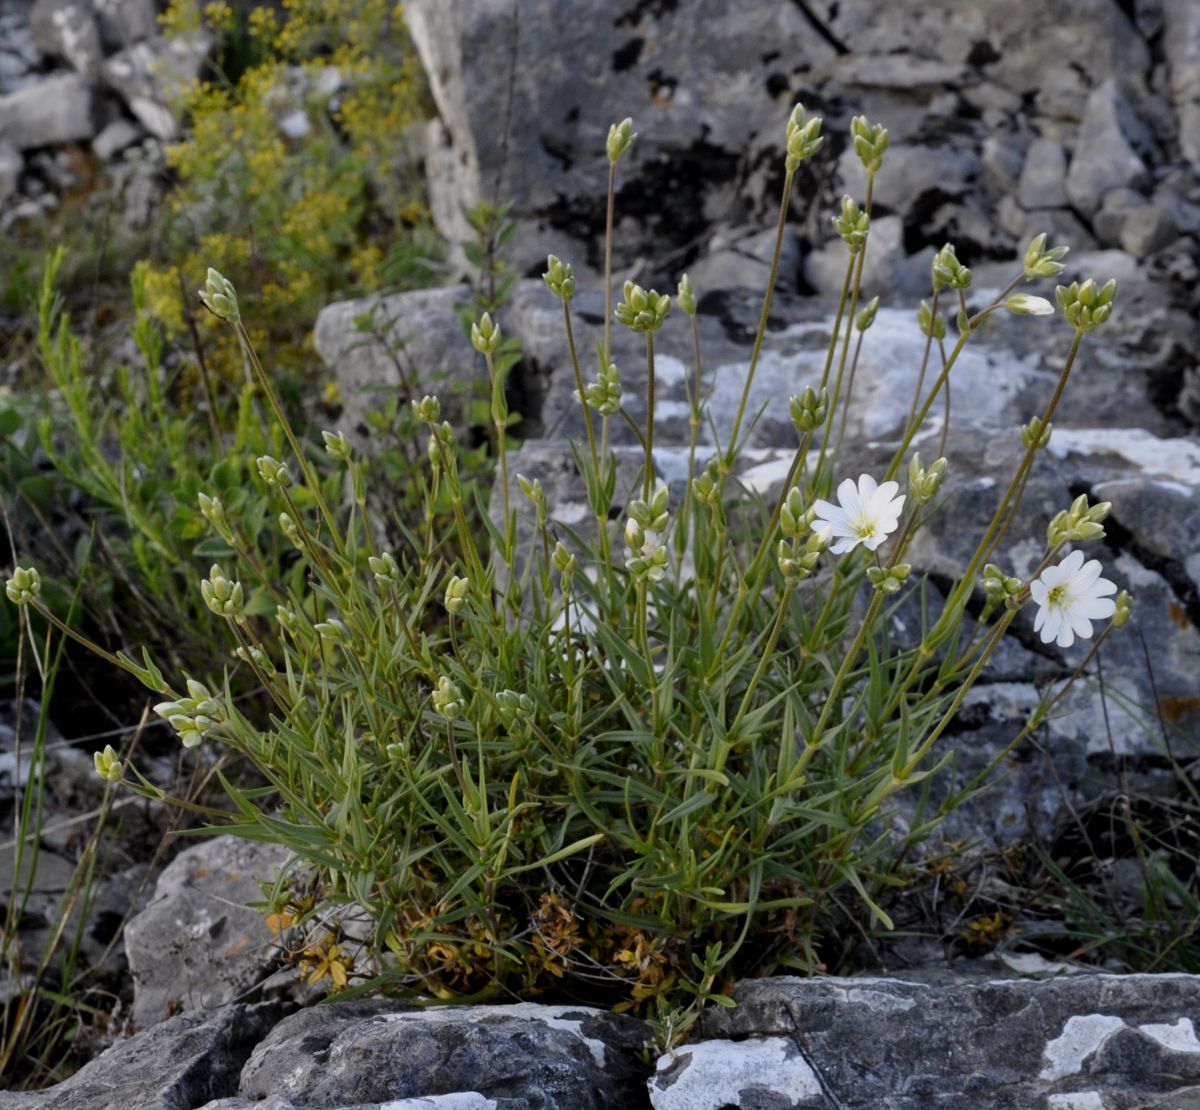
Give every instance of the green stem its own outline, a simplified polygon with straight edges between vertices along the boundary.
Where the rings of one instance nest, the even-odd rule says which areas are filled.
[[[647,368],[647,415],[645,449],[645,466],[643,478],[643,500],[650,501],[654,472],[653,451],[655,412],[655,369],[653,331],[647,329],[646,334]]]

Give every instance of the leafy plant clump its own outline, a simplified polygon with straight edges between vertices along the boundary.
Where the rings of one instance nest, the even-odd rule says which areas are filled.
[[[944,457],[927,464],[909,451],[965,347],[992,313],[1054,315],[1052,302],[1017,290],[1061,272],[1066,249],[1035,238],[1010,283],[974,316],[965,309],[971,274],[948,244],[933,260],[931,302],[918,313],[933,381],[918,385],[902,441],[883,474],[843,475],[837,448],[859,348],[879,303],[859,304],[874,185],[888,145],[887,129],[857,117],[851,133],[867,179],[864,204],[845,198],[833,225],[847,246],[846,279],[820,383],[789,400],[798,440],[784,488],[769,505],[738,483],[749,396],[768,313],[795,170],[821,148],[821,121],[796,108],[787,124],[780,232],[749,370],[729,441],[705,452],[697,438],[705,413],[695,289],[684,275],[675,302],[693,321],[692,439],[684,494],[675,500],[655,475],[655,338],[673,299],[629,282],[615,307],[607,261],[605,326],[595,381],[572,359],[587,434],[573,454],[592,517],[576,530],[554,524],[544,488],[509,468],[502,330],[486,311],[470,330],[487,375],[498,472],[491,517],[464,492],[455,433],[432,395],[412,401],[426,436],[422,519],[386,550],[367,511],[365,469],[344,432],[325,431],[326,465],[309,457],[257,355],[234,284],[212,269],[201,298],[235,338],[284,447],[256,458],[257,480],[301,572],[279,581],[242,553],[240,512],[213,488],[198,491],[199,508],[227,552],[198,586],[205,606],[226,623],[240,666],[219,683],[169,681],[150,657],[109,656],[163,698],[155,708],[189,748],[213,741],[249,759],[268,785],[259,792],[227,787],[232,810],[214,815],[214,828],[288,845],[300,865],[268,899],[276,927],[331,921],[330,906],[361,906],[372,923],[365,940],[311,933],[305,971],[340,988],[390,987],[441,999],[555,991],[642,1011],[666,1044],[683,1037],[705,1001],[725,1005],[734,978],[781,968],[821,971],[826,943],[845,927],[890,926],[881,891],[903,881],[900,860],[987,777],[918,814],[905,834],[888,827],[894,799],[939,772],[938,742],[1016,615],[1033,600],[1041,638],[1067,646],[1107,620],[1076,676],[1131,606],[1079,547],[1102,536],[1107,506],[1078,499],[1049,522],[1043,559],[1027,579],[991,562],[1019,504],[1084,339],[1111,314],[1116,284],[1059,286],[1055,297],[1074,338],[1052,396],[1023,433],[1024,455],[940,612],[926,612],[918,644],[896,648],[885,633],[889,608],[916,587],[904,555],[952,475]],[[644,427],[625,410],[620,373],[610,356],[614,324],[644,337],[648,376]],[[6,590],[22,611],[72,635],[42,598],[37,570],[17,567]],[[610,431],[614,419],[636,426],[642,471],[630,491],[620,490]],[[574,353],[572,266],[551,256],[545,275]],[[96,756],[101,776],[154,797],[161,793],[110,748]],[[607,145],[610,189],[636,136],[628,119],[612,128]],[[257,713],[231,696],[232,682],[249,672],[271,707]],[[1062,689],[1051,690],[1014,744],[1043,721]],[[959,309],[954,344],[937,308],[948,300]],[[977,585],[985,597],[981,617],[966,616]],[[269,614],[250,601],[265,594],[276,602]],[[343,506],[330,474],[352,493]]]

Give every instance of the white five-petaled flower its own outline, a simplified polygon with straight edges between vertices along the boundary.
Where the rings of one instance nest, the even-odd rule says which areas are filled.
[[[1059,647],[1069,648],[1077,638],[1089,639],[1092,635],[1092,621],[1110,617],[1115,613],[1116,605],[1111,595],[1117,592],[1116,584],[1100,577],[1102,568],[1098,559],[1084,562],[1083,551],[1074,551],[1055,566],[1049,567],[1030,583],[1030,595],[1039,607],[1034,626],[1045,644],[1056,640]]]
[[[872,552],[895,530],[906,499],[905,495],[896,496],[900,486],[894,480],[878,484],[869,474],[861,474],[857,483],[847,479],[840,484],[837,491],[839,506],[820,499],[815,504],[816,515],[811,525],[814,532],[829,528],[836,541],[831,548],[832,554],[843,554],[861,543]]]

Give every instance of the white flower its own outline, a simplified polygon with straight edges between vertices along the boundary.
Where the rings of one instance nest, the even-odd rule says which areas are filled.
[[[1034,626],[1044,644],[1057,640],[1058,646],[1065,648],[1072,646],[1076,636],[1088,640],[1092,635],[1092,621],[1112,616],[1116,609],[1115,601],[1108,596],[1116,593],[1117,585],[1099,576],[1103,567],[1097,559],[1085,563],[1082,551],[1074,551],[1055,566],[1047,568],[1039,577],[1030,583],[1030,594],[1039,607]]]
[[[815,505],[816,516],[811,525],[816,533],[828,527],[837,541],[831,548],[833,554],[840,554],[850,551],[860,543],[873,552],[898,526],[898,520],[906,499],[904,495],[896,496],[900,486],[894,481],[886,481],[880,485],[869,475],[861,474],[856,484],[847,478],[840,485],[837,492],[839,507],[825,500],[818,500]]]

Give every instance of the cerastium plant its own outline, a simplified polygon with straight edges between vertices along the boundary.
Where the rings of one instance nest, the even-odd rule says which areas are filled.
[[[884,621],[895,596],[914,586],[905,554],[954,470],[942,456],[928,461],[909,451],[937,400],[948,410],[951,374],[962,351],[992,313],[1053,314],[1051,302],[1018,290],[1026,282],[1059,274],[1066,249],[1035,238],[1011,281],[978,312],[966,308],[971,275],[949,244],[934,257],[931,298],[920,314],[926,353],[908,424],[882,474],[840,474],[838,449],[859,353],[879,303],[859,304],[874,181],[885,161],[887,129],[856,118],[852,139],[867,176],[863,202],[846,197],[832,223],[848,248],[845,276],[820,381],[790,399],[798,440],[787,479],[769,511],[749,522],[738,467],[795,171],[821,147],[821,122],[797,107],[786,126],[786,174],[770,281],[730,442],[700,447],[704,415],[696,292],[685,275],[676,302],[692,323],[691,433],[684,496],[674,498],[655,473],[654,339],[673,305],[669,295],[628,282],[612,305],[611,212],[619,163],[637,139],[628,119],[610,132],[605,328],[594,381],[584,378],[572,328],[573,268],[551,256],[544,279],[561,310],[587,438],[574,452],[592,518],[576,532],[556,523],[541,482],[509,472],[500,322],[483,314],[471,334],[489,374],[498,468],[495,523],[464,499],[455,434],[432,396],[412,404],[427,437],[424,523],[386,548],[367,515],[362,468],[346,435],[325,434],[329,468],[345,470],[348,504],[338,506],[290,427],[250,343],[233,286],[210,270],[203,303],[232,328],[293,456],[258,459],[258,472],[305,573],[286,584],[255,582],[256,567],[230,557],[196,587],[275,708],[251,719],[224,688],[185,677],[180,691],[152,663],[113,658],[163,697],[156,708],[188,746],[214,741],[248,758],[268,787],[254,794],[227,787],[233,808],[221,828],[287,845],[310,870],[309,886],[281,884],[272,896],[276,923],[337,903],[359,905],[374,923],[368,939],[351,944],[334,929],[311,943],[308,974],[341,984],[388,985],[439,998],[548,990],[641,1008],[668,1044],[682,1036],[706,1000],[724,1004],[733,977],[774,968],[821,969],[830,936],[850,919],[890,924],[879,896],[906,841],[886,821],[894,796],[935,774],[946,756],[936,745],[1017,613],[1032,600],[1041,637],[1065,647],[1110,617],[1092,652],[1130,608],[1078,546],[1100,537],[1108,505],[1077,501],[1052,521],[1041,562],[1025,579],[1004,570],[1001,548],[1085,337],[1111,313],[1114,283],[1059,286],[1056,298],[1074,337],[1053,394],[1020,437],[1025,451],[971,557],[916,644],[891,648]],[[614,325],[644,336],[648,389],[644,427],[628,414],[611,348]],[[635,428],[643,471],[621,507],[609,428],[617,419]],[[17,568],[8,597],[72,636],[40,599],[37,571]],[[272,618],[250,613],[244,601],[258,585],[283,594]],[[904,834],[922,838],[979,780]],[[227,519],[206,491],[204,515],[219,528]],[[1025,732],[1038,726],[1062,689],[1050,692]],[[531,531],[517,529],[518,504],[531,504]],[[112,780],[125,773],[106,755],[100,772]],[[982,615],[965,615],[978,586]],[[156,794],[140,776],[128,785]]]

